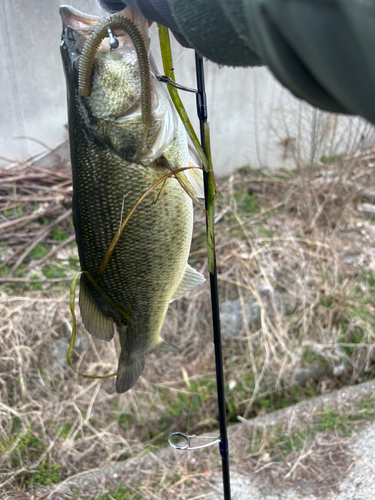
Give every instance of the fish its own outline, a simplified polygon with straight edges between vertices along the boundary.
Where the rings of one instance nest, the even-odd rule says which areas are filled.
[[[84,274],[80,279],[79,305],[83,325],[93,337],[109,343],[117,330],[121,346],[115,390],[121,394],[132,388],[143,372],[146,357],[149,353],[179,350],[160,336],[169,303],[205,281],[204,276],[188,264],[193,228],[193,197],[202,196],[203,184],[201,171],[187,170],[165,180],[141,202],[128,221],[102,274],[97,273],[108,248],[123,220],[147,189],[169,172],[191,165],[186,132],[164,85],[157,78],[159,73],[151,53],[147,21],[129,8],[107,19],[86,14],[65,5],[60,7],[63,28],[60,46],[67,87],[69,137],[73,185],[73,219],[81,269],[89,273],[105,293],[98,291]],[[120,26],[139,31],[133,39]],[[98,29],[102,29],[102,39],[95,39]]]

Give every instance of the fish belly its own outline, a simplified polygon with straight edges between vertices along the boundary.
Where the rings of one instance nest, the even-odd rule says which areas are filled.
[[[128,222],[119,240],[103,274],[97,282],[116,304],[129,314],[132,320],[130,326],[89,283],[83,276],[82,279],[93,299],[105,317],[113,319],[121,333],[123,350],[129,360],[144,355],[157,345],[161,328],[169,303],[185,269],[190,248],[193,222],[192,202],[175,178],[160,184],[141,202]],[[125,162],[115,155],[96,151],[93,147],[86,155],[82,167],[73,173],[74,186],[73,215],[82,270],[88,271],[94,276],[119,226],[141,195],[157,180],[166,173],[163,169]]]

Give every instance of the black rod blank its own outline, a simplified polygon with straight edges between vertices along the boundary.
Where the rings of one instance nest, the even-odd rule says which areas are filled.
[[[216,259],[216,254],[214,254],[214,272],[210,274],[211,303],[216,370],[216,372],[220,434],[220,441],[219,445],[222,462],[222,474],[223,480],[224,500],[231,500],[230,483],[229,456],[226,416],[225,391],[223,367],[220,324],[219,306],[217,276]],[[197,111],[200,123],[201,146],[206,153],[205,146],[204,131],[207,120],[207,111],[205,87],[203,61],[202,57],[195,53],[196,70],[197,86],[198,90],[197,97]],[[208,174],[204,171],[205,207],[207,211],[208,187]]]

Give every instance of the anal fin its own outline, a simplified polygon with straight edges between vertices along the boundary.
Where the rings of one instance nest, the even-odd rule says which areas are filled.
[[[115,325],[112,318],[108,317],[103,314],[89,290],[82,276],[80,282],[79,303],[82,320],[85,327],[90,334],[97,339],[109,342],[113,338],[115,330]]]
[[[173,294],[173,295],[170,301],[171,302],[180,296],[186,293],[205,281],[204,276],[193,268],[188,264],[186,264],[185,272],[181,280]]]

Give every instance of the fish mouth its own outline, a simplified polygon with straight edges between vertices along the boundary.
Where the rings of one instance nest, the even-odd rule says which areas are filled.
[[[59,10],[63,25],[63,29],[70,28],[76,30],[89,30],[100,21],[101,17],[84,13],[68,5],[62,5]]]
[[[89,14],[82,12],[68,5],[62,5],[59,10],[62,21],[63,28],[63,32],[67,29],[75,32],[78,36],[76,40],[76,49],[78,53],[81,50],[85,40],[91,33],[99,21],[103,20],[103,17]],[[150,48],[150,39],[148,35],[148,21],[141,16],[135,11],[127,7],[121,11],[116,13],[117,16],[120,15],[129,19],[137,26],[142,35],[148,52]],[[104,46],[99,48],[99,52],[102,50],[109,50],[109,46],[107,41],[103,40],[102,45]],[[123,33],[114,31],[114,35],[117,36],[123,37]],[[111,18],[111,15],[106,16]]]

